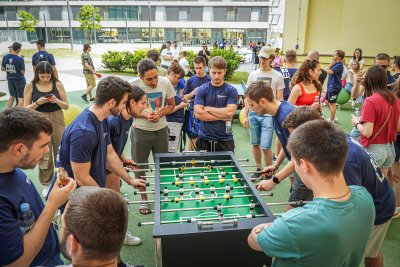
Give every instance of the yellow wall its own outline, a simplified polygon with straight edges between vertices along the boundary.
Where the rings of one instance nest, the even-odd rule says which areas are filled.
[[[354,48],[359,47],[363,49],[364,56],[374,56],[380,52],[388,53],[391,56],[400,55],[400,37],[398,23],[398,19],[400,8],[400,0],[286,0],[285,20],[284,33],[283,50],[293,49],[297,43],[299,45],[298,54],[306,53],[311,50],[316,50],[323,54],[332,54],[334,50],[339,49],[343,50],[348,56],[352,55]],[[300,20],[299,17],[299,6],[300,8]]]

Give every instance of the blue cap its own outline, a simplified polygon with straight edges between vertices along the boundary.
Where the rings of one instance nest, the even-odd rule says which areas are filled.
[[[20,206],[20,211],[22,212],[26,212],[30,210],[30,206],[29,203],[21,203]]]

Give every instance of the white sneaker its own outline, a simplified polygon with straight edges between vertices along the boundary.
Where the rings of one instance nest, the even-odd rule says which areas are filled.
[[[50,186],[51,185],[44,185],[42,191],[42,197],[45,198],[46,198],[49,192]]]
[[[133,234],[128,231],[127,230],[123,244],[126,245],[134,246],[139,245],[141,244],[142,240],[138,237],[134,236]]]

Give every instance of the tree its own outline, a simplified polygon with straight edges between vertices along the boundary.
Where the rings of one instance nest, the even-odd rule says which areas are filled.
[[[89,36],[90,43],[92,43],[92,36],[94,36],[93,21],[93,7],[90,5],[85,5],[81,7],[80,12],[77,18],[78,20],[81,24],[80,28],[84,31],[85,35],[85,40],[87,35]],[[99,10],[98,8],[94,8],[94,14],[96,31],[100,30],[102,26],[101,26],[100,22],[101,22],[103,18],[98,14]]]
[[[20,26],[20,30],[25,30],[28,32],[34,32],[36,31],[36,27],[39,22],[39,20],[35,19],[35,17],[31,13],[24,10],[19,10],[17,14],[18,16],[18,18],[21,24]]]

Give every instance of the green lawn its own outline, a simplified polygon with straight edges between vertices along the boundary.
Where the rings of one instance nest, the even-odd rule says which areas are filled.
[[[143,265],[147,267],[155,267],[155,253],[154,240],[152,234],[153,226],[146,226],[138,227],[138,222],[147,222],[155,220],[153,215],[141,215],[138,211],[138,206],[131,205],[129,213],[129,230],[142,239],[143,243],[138,246],[123,246],[121,253],[123,260],[132,264]],[[398,259],[398,254],[400,250],[400,219],[392,221],[384,242],[382,249],[386,267],[399,266]],[[242,127],[238,120],[234,119],[233,128],[235,143],[235,154],[237,159],[249,158],[250,162],[245,164],[254,165],[254,161],[251,155],[251,149],[248,130]],[[351,131],[351,125],[350,118],[354,111],[350,105],[346,103],[337,113],[338,121],[337,125],[347,132]],[[265,197],[265,202],[280,202],[287,201],[290,186],[287,178],[278,186],[273,191],[274,197]],[[83,102],[80,97],[82,91],[68,92],[68,99],[71,104],[76,104],[83,108],[90,106]],[[38,170],[36,168],[32,170],[25,170],[26,174],[30,177],[40,192],[43,187],[39,184],[38,177]],[[133,189],[124,184],[120,190],[123,194],[127,193],[130,200],[139,200],[139,196],[133,196]],[[275,206],[270,208],[273,213],[278,213],[283,212],[283,206]],[[131,144],[129,140],[124,151],[126,156],[130,156]],[[5,109],[6,101],[0,101],[0,111]],[[328,109],[324,106],[323,113],[327,117],[329,113]],[[245,168],[249,171],[253,169]],[[206,263],[205,266],[211,266]]]
[[[82,52],[74,50],[63,48],[58,48],[54,49],[50,48],[45,50],[55,57],[55,58],[59,58],[80,59]],[[33,55],[34,54],[39,51],[36,49],[23,49],[22,47],[20,54],[18,55],[23,56],[24,56],[25,60],[30,62]],[[1,55],[4,56],[5,54]]]

